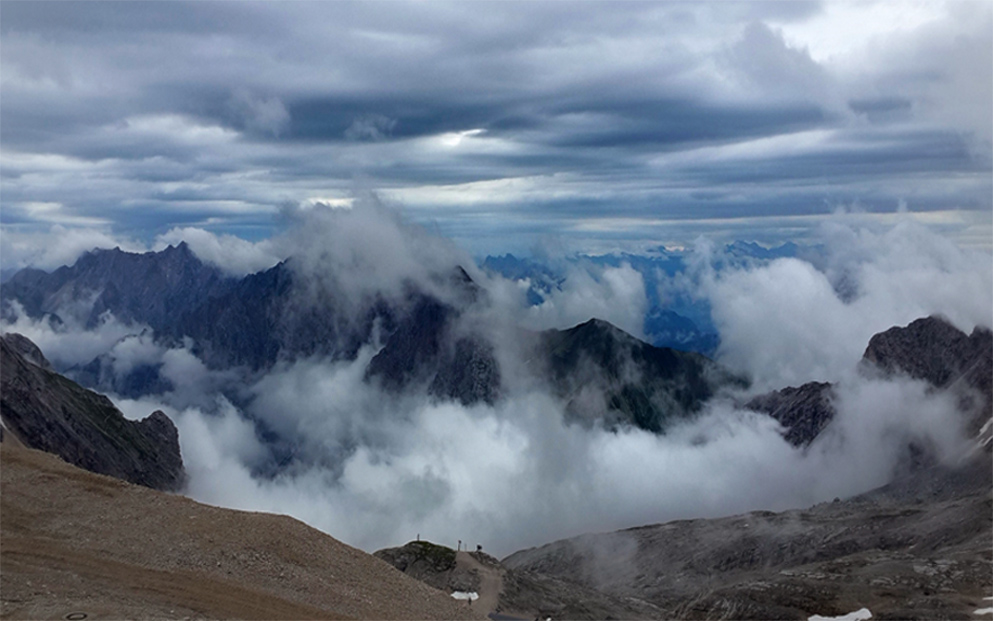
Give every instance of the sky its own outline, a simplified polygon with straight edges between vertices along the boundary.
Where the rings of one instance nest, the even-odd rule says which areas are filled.
[[[151,247],[153,240],[188,238],[258,243],[286,228],[285,210],[319,204],[346,207],[369,192],[476,256],[553,246],[584,253],[689,246],[702,235],[717,240],[802,241],[836,212],[854,212],[887,225],[911,219],[969,248],[993,247],[993,4],[987,2],[795,2],[637,3],[179,2],[4,2],[0,9],[0,244],[5,269],[38,261],[39,248]]]

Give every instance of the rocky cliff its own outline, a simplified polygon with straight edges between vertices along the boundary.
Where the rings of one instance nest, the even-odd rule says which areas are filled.
[[[185,476],[176,427],[162,412],[158,411],[138,422],[128,421],[106,396],[92,392],[22,355],[27,339],[19,335],[4,335],[0,340],[0,417],[6,430],[26,446],[56,454],[68,462],[91,471],[116,477],[134,483],[161,490],[179,490],[184,483]]]
[[[895,327],[873,336],[864,352],[863,361],[868,373],[877,372],[887,375],[901,374],[927,382],[938,389],[955,391],[961,397],[961,406],[972,413],[971,430],[976,431],[988,421],[993,413],[993,333],[989,328],[977,327],[968,335],[941,317],[932,316],[916,320],[905,327]]]
[[[927,382],[936,390],[950,390],[958,396],[960,408],[969,419],[968,432],[976,436],[993,415],[993,333],[988,328],[977,327],[968,335],[940,317],[933,316],[919,319],[904,327],[894,327],[872,336],[860,363],[860,371],[865,376],[882,378],[902,375]],[[830,383],[811,382],[798,387],[789,387],[755,397],[742,405],[747,408],[768,414],[783,424],[785,438],[795,446],[808,446],[834,417],[835,411],[831,402],[833,387]]]
[[[157,331],[163,331],[175,321],[183,311],[227,290],[234,280],[227,278],[216,268],[205,264],[198,259],[184,242],[161,251],[138,254],[119,250],[94,250],[81,256],[74,265],[61,267],[50,273],[35,269],[23,269],[0,286],[0,294],[6,303],[15,299],[31,317],[72,312],[87,326],[96,326],[105,312],[109,312],[120,321],[146,324]]]
[[[671,423],[696,413],[705,401],[727,386],[744,386],[745,382],[701,354],[657,347],[644,343],[602,319],[592,319],[568,330],[549,330],[539,335],[532,358],[537,372],[545,376],[559,395],[567,401],[567,412],[572,419],[589,424],[601,418],[607,426],[630,425],[658,433]]]

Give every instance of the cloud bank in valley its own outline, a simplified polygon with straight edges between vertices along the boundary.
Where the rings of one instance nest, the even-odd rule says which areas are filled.
[[[844,217],[822,230],[823,252],[818,266],[793,258],[733,265],[703,254],[677,285],[709,301],[722,341],[718,359],[754,379],[753,392],[813,380],[838,381],[835,422],[805,451],[786,444],[772,418],[736,409],[728,398],[714,398],[698,417],[659,436],[635,429],[610,430],[565,423],[565,404],[530,373],[523,355],[530,328],[564,328],[599,314],[634,332],[646,307],[642,276],[627,266],[576,271],[540,306],[528,306],[521,285],[481,271],[456,247],[373,201],[348,209],[313,208],[292,211],[293,225],[265,249],[277,256],[282,243],[294,246],[302,274],[325,289],[360,298],[376,292],[399,300],[411,281],[444,296],[447,283],[435,274],[462,264],[487,292],[479,307],[463,315],[460,328],[487,335],[502,366],[505,388],[499,401],[467,407],[413,391],[391,394],[364,380],[366,365],[382,344],[375,336],[349,361],[316,356],[281,362],[263,374],[245,375],[206,369],[185,343],[168,347],[149,334],[123,338],[137,327],[119,326],[110,317],[94,330],[19,320],[2,328],[23,331],[64,367],[106,351],[119,372],[141,362],[160,364],[172,388],[133,399],[114,398],[129,417],[140,418],[161,408],[177,423],[194,499],[233,507],[291,514],[349,543],[370,550],[421,537],[444,543],[477,542],[497,554],[571,535],[673,519],[802,506],[860,492],[887,481],[910,439],[933,446],[938,455],[952,462],[967,451],[967,443],[950,397],[928,393],[919,381],[866,379],[854,371],[870,334],[939,311],[963,329],[992,324],[993,284],[989,255],[964,251],[911,222],[878,231]],[[245,247],[195,233],[225,261],[245,265]]]

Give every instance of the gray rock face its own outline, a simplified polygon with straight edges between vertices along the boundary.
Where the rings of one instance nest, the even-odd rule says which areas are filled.
[[[934,316],[917,320],[905,327],[895,327],[872,337],[862,358],[868,369],[885,374],[902,374],[928,382],[937,388],[959,391],[963,399],[962,408],[973,410],[972,431],[978,430],[993,414],[993,333],[988,328],[978,327],[968,336],[940,317]],[[979,402],[972,402],[973,396],[978,396]]]
[[[937,390],[950,390],[958,393],[960,409],[970,415],[969,430],[974,436],[993,415],[993,334],[989,329],[978,327],[969,336],[939,317],[927,317],[915,321],[905,327],[895,327],[872,336],[861,361],[861,371],[865,374],[885,377],[900,374],[928,382]],[[835,416],[831,400],[833,386],[829,383],[811,382],[798,387],[790,387],[755,397],[744,404],[745,408],[769,414],[786,428],[785,437],[794,446],[808,446]]]
[[[90,391],[54,372],[31,362],[10,345],[9,341],[19,342],[19,338],[6,335],[0,339],[0,416],[6,429],[26,446],[56,454],[68,462],[85,469],[156,489],[171,491],[180,489],[186,480],[175,425],[161,412],[157,412],[138,422],[128,421],[107,397]]]
[[[568,330],[548,330],[539,336],[534,357],[556,391],[568,401],[568,413],[574,419],[587,424],[603,417],[608,426],[620,424],[633,425],[659,434],[673,421],[687,418],[699,410],[703,403],[727,385],[743,386],[746,382],[700,354],[656,347],[641,341],[603,320],[592,319]]]
[[[501,562],[514,571],[558,579],[615,597],[636,599],[658,607],[661,618],[749,619],[805,619],[811,615],[840,616],[867,606],[875,618],[926,619],[968,618],[993,588],[989,570],[993,557],[993,459],[989,452],[977,452],[965,464],[954,468],[923,462],[898,474],[890,484],[854,498],[783,513],[759,512],[713,520],[684,520],[609,533],[582,536],[515,553]],[[979,412],[977,421],[989,420],[991,334],[983,328],[967,335],[937,318],[929,318],[873,336],[865,356],[866,372],[886,375],[899,373],[930,382],[936,390],[964,390],[961,407]],[[833,419],[830,383],[810,383],[753,398],[746,406],[770,414],[784,425],[787,440],[799,447],[810,443]],[[978,405],[966,398],[978,394],[986,402]]]
[[[0,337],[9,347],[28,362],[47,371],[54,371],[53,367],[45,357],[39,348],[29,338],[17,333],[7,333]]]
[[[218,269],[204,264],[193,254],[185,242],[162,251],[139,254],[125,252],[117,248],[110,250],[94,250],[80,257],[74,265],[61,267],[51,273],[30,269],[22,270],[0,286],[0,295],[6,301],[17,300],[31,317],[63,312],[67,308],[74,307],[84,324],[91,327],[98,323],[102,314],[109,311],[120,321],[145,323],[158,331],[165,331],[184,310],[195,307],[205,299],[225,291],[234,281],[223,276]]]
[[[831,400],[831,383],[811,382],[798,387],[790,387],[753,398],[744,405],[748,409],[766,413],[781,423],[786,430],[784,434],[785,439],[794,446],[807,446],[817,437],[835,415]]]

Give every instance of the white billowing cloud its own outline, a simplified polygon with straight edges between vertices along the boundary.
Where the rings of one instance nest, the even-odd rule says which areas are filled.
[[[69,227],[57,224],[44,231],[22,232],[7,226],[2,229],[3,242],[0,246],[0,267],[5,270],[15,270],[28,267],[52,271],[64,265],[72,265],[82,255],[95,249],[109,249],[118,247],[127,252],[159,251],[170,245],[176,245],[184,241],[201,261],[214,265],[229,275],[239,277],[272,267],[286,256],[277,252],[272,238],[251,242],[230,234],[216,234],[201,228],[191,227],[176,227],[156,237],[150,247],[142,242],[118,235],[105,228]]]
[[[388,395],[364,380],[365,368],[380,344],[368,343],[352,362],[312,358],[283,363],[236,386],[239,407],[223,396],[224,373],[207,370],[190,345],[158,350],[142,336],[130,338],[109,318],[94,331],[70,324],[60,333],[49,325],[18,319],[12,327],[39,341],[46,355],[74,356],[84,362],[100,351],[111,351],[122,370],[141,361],[161,360],[163,376],[177,387],[172,393],[118,402],[129,418],[141,418],[160,408],[176,422],[190,480],[187,493],[198,500],[237,508],[290,514],[366,551],[402,543],[417,536],[450,545],[460,538],[498,554],[584,532],[609,530],[679,518],[716,516],[757,509],[786,509],[865,491],[888,480],[911,440],[933,447],[937,456],[952,463],[966,450],[954,401],[916,382],[868,380],[853,372],[870,334],[939,311],[963,327],[990,320],[993,280],[989,255],[966,253],[910,222],[879,232],[843,220],[822,231],[828,257],[819,269],[795,258],[713,271],[706,256],[679,285],[697,285],[710,301],[724,341],[721,360],[755,377],[757,387],[777,388],[811,379],[837,380],[837,420],[806,451],[787,445],[773,419],[717,401],[706,404],[699,418],[671,428],[664,437],[631,428],[614,432],[564,423],[564,404],[536,379],[508,382],[497,404],[467,407],[418,394]],[[350,210],[318,206],[289,212],[290,230],[272,243],[273,253],[292,247],[301,258],[300,272],[318,286],[359,297],[381,292],[395,296],[410,281],[448,295],[435,276],[467,259],[456,248],[379,204],[359,202]],[[514,330],[516,321],[531,327],[567,327],[596,315],[639,334],[646,304],[642,277],[630,267],[604,268],[582,265],[533,313],[523,304],[524,290],[516,283],[475,274],[489,292],[490,307],[466,316],[459,329],[487,329],[507,377],[529,373],[521,352],[533,334]],[[243,250],[217,243],[218,252]],[[262,439],[260,427],[279,437]]]
[[[523,319],[524,325],[533,329],[568,328],[593,318],[604,319],[631,334],[639,337],[643,336],[643,324],[647,306],[643,276],[628,264],[624,263],[618,267],[600,267],[592,265],[571,266],[567,272],[560,288],[552,290],[541,304],[526,309]]]
[[[829,254],[824,272],[799,259],[782,259],[763,265],[708,274],[702,286],[711,303],[713,318],[722,338],[718,359],[735,369],[752,374],[758,390],[779,388],[811,381],[834,381],[859,360],[871,336],[896,325],[905,325],[920,317],[941,314],[968,333],[977,325],[993,325],[993,266],[987,253],[966,251],[909,220],[882,232],[840,220],[825,225],[821,232]],[[847,301],[839,290],[849,292]]]
[[[5,225],[0,231],[4,242],[0,246],[0,267],[5,270],[29,267],[51,271],[63,265],[71,265],[83,254],[95,248],[109,248],[120,247],[123,251],[140,252],[146,250],[143,244],[130,239],[121,237],[104,228],[82,228],[68,227],[57,224],[44,231],[23,232]]]
[[[273,240],[276,254],[292,257],[291,267],[304,277],[299,280],[309,289],[306,293],[313,301],[331,299],[336,305],[362,305],[376,295],[400,300],[409,284],[416,283],[422,290],[448,300],[452,294],[447,280],[460,265],[472,274],[478,272],[471,257],[452,243],[403,218],[398,210],[384,204],[373,193],[358,196],[350,208],[334,208],[319,203],[309,207],[287,208],[284,213],[291,223],[286,233]]]
[[[852,326],[844,304],[838,298],[826,276],[808,263],[794,259],[780,259],[766,267],[732,272],[718,277],[710,296],[714,321],[721,335],[720,360],[737,370],[749,370],[756,374],[754,379],[765,389],[794,385],[812,380],[834,380],[836,372],[854,363],[874,331],[862,322],[856,327]],[[856,332],[855,338],[839,339],[835,335]]]
[[[324,366],[323,372],[335,377],[313,395],[298,388],[321,374],[319,362],[311,360],[264,379],[271,422],[280,417],[309,457],[271,479],[252,474],[265,450],[244,417],[230,407],[211,417],[190,409],[177,415],[186,463],[191,476],[189,493],[198,500],[246,509],[289,513],[349,543],[370,551],[420,537],[450,545],[457,539],[478,543],[498,554],[568,536],[681,518],[717,516],[758,509],[779,510],[855,494],[886,482],[905,455],[906,441],[913,440],[934,447],[938,456],[953,464],[967,449],[951,397],[932,394],[920,382],[864,380],[851,373],[838,391],[838,418],[807,451],[791,447],[779,436],[777,423],[764,415],[734,410],[727,403],[712,403],[699,419],[674,428],[664,437],[631,428],[615,433],[563,423],[563,404],[541,391],[517,392],[493,406],[463,407],[455,403],[411,399],[387,402],[359,380],[360,373],[341,365]],[[340,451],[315,455],[305,449],[318,444]],[[351,438],[352,449],[343,451],[342,437]],[[328,421],[320,421],[321,401]]]
[[[270,268],[286,257],[275,253],[272,240],[266,239],[253,243],[233,235],[225,234],[216,234],[200,228],[190,227],[176,227],[157,237],[152,249],[158,251],[170,245],[176,245],[184,241],[188,244],[192,252],[203,262],[214,265],[231,276],[240,277]]]
[[[148,326],[125,324],[120,322],[108,312],[104,312],[96,326],[91,329],[85,329],[70,312],[62,317],[63,323],[53,322],[48,316],[38,319],[32,319],[25,314],[19,303],[11,301],[11,309],[13,317],[0,320],[0,332],[13,332],[23,334],[38,346],[49,361],[58,369],[65,369],[78,364],[84,364],[114,348],[117,343],[126,337],[149,330]],[[144,354],[134,353],[136,358]],[[125,351],[130,347],[125,344]]]
[[[153,334],[149,331],[138,334],[128,335],[116,343],[107,353],[110,358],[114,373],[121,375],[126,375],[136,368],[145,365],[156,365],[160,363],[165,349],[155,342]]]

